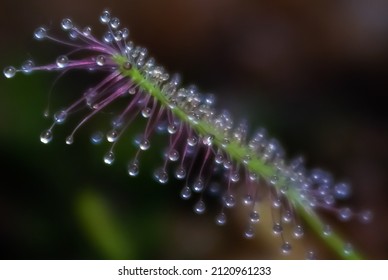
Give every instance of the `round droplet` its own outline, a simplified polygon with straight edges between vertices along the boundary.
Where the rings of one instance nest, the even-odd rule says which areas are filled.
[[[184,179],[186,176],[186,170],[182,167],[178,167],[175,172],[175,175],[177,179]]]
[[[349,221],[352,216],[352,212],[350,208],[346,207],[339,209],[338,214],[340,219],[344,221]]]
[[[102,141],[104,137],[103,133],[99,131],[94,133],[93,133],[90,138],[91,142],[94,144],[100,144]]]
[[[270,182],[269,180],[270,184],[275,185],[278,181],[279,180],[278,176],[275,175],[270,177]]]
[[[119,24],[120,26],[120,21],[117,17],[113,17],[115,18],[110,19],[109,23],[110,23],[111,28],[115,29],[118,28]]]
[[[293,231],[293,234],[295,238],[300,238],[304,235],[304,231],[301,225],[296,225]]]
[[[223,197],[224,206],[228,208],[231,208],[235,206],[236,202],[234,195],[230,194],[228,194]]]
[[[252,205],[253,201],[253,199],[251,195],[250,194],[246,194],[243,199],[243,204],[247,206],[248,206]]]
[[[44,27],[41,27],[37,28],[34,32],[34,38],[38,40],[40,40],[44,39],[47,35],[47,31]]]
[[[289,254],[291,252],[292,248],[293,247],[289,244],[291,243],[286,242],[282,244],[281,249],[282,253],[285,254]]]
[[[272,204],[273,208],[280,208],[282,205],[282,203],[280,199],[276,198],[274,200],[273,198]]]
[[[162,168],[155,170],[154,176],[157,181],[162,184],[166,184],[168,181],[168,175],[166,171]]]
[[[349,197],[351,193],[351,188],[349,184],[347,183],[339,183],[334,186],[334,194],[335,198],[340,199],[345,199]]]
[[[204,145],[209,146],[211,146],[213,142],[215,137],[212,135],[208,135],[204,137],[203,137],[202,141]]]
[[[65,122],[67,117],[67,112],[65,110],[61,110],[57,112],[54,115],[54,120],[56,124],[61,124]]]
[[[317,257],[315,252],[313,251],[308,251],[306,255],[306,260],[316,260]]]
[[[177,125],[173,124],[169,124],[167,128],[168,133],[171,134],[175,134],[177,131]]]
[[[113,152],[111,151],[109,151],[104,157],[104,159],[103,157],[105,163],[108,165],[109,165],[113,164],[115,157]]]
[[[187,200],[191,197],[191,191],[189,187],[187,186],[185,186],[181,191],[180,195],[182,199]]]
[[[256,211],[252,211],[249,216],[251,222],[254,223],[258,223],[260,219],[260,216],[258,212]]]
[[[109,23],[111,16],[109,11],[108,10],[104,10],[100,16],[100,21],[103,23]]]
[[[282,218],[283,222],[288,223],[292,221],[293,217],[291,211],[288,210],[284,212],[282,216]]]
[[[10,78],[14,77],[17,71],[15,67],[11,66],[7,66],[9,67],[5,67],[3,71],[3,73],[6,78]]]
[[[151,115],[151,108],[145,107],[147,108],[144,108],[141,112],[141,113],[144,118],[149,118]]]
[[[215,162],[218,164],[222,164],[224,159],[224,157],[222,153],[217,153],[215,157]]]
[[[122,32],[123,39],[125,39],[129,37],[129,29],[128,28],[124,28],[120,31]]]
[[[193,191],[196,192],[201,192],[204,188],[204,183],[202,179],[197,179],[194,183],[192,189],[193,187]]]
[[[344,246],[344,250],[343,248],[345,254],[348,255],[352,254],[353,252],[353,248],[352,244],[348,243],[347,242]]]
[[[150,147],[150,141],[146,139],[142,139],[139,144],[140,149],[144,151],[149,149]]]
[[[112,33],[113,32],[108,31],[104,34],[103,38],[104,42],[110,44],[108,43],[112,43],[114,39],[114,37]]]
[[[174,149],[173,148],[170,152],[169,150],[168,157],[170,161],[177,161],[179,158],[179,152]]]
[[[53,137],[52,131],[50,130],[46,130],[42,132],[40,136],[40,141],[45,144],[50,143]]]
[[[196,146],[198,142],[198,139],[194,136],[192,136],[187,139],[187,144],[192,147]]]
[[[236,171],[237,172],[232,172],[232,174],[230,176],[231,181],[235,183],[239,181],[240,177],[239,173]]]
[[[32,60],[28,60],[26,61],[22,64],[21,68],[24,73],[29,73],[31,72],[33,67],[34,67],[34,62]]]
[[[225,159],[223,164],[225,169],[228,170],[231,168],[232,168],[233,164],[231,160],[227,160]]]
[[[225,225],[227,220],[225,213],[221,212],[223,213],[218,214],[216,217],[216,221],[217,225]]]
[[[90,26],[86,26],[83,30],[82,32],[84,36],[89,37],[91,34],[92,30]]]
[[[249,180],[253,182],[257,181],[258,177],[258,175],[256,173],[252,172],[250,172],[249,175]]]
[[[283,227],[278,223],[276,223],[275,225],[274,223],[273,229],[273,233],[276,235],[280,235],[283,231]]]
[[[104,66],[106,62],[106,57],[103,55],[98,55],[96,58],[96,64],[99,66]]]
[[[254,232],[255,234],[254,228],[250,225],[244,233],[244,236],[249,239],[254,237]]]
[[[112,130],[108,132],[106,137],[108,142],[114,143],[113,142],[117,141],[119,134],[117,130]]]
[[[71,135],[67,137],[66,140],[66,144],[69,145],[73,144],[74,140],[73,136]]]
[[[330,236],[332,233],[332,229],[330,225],[326,224],[325,226],[324,224],[323,231],[324,236]]]
[[[360,215],[361,221],[365,223],[367,223],[371,222],[373,218],[373,214],[372,211],[368,210],[363,211]]]
[[[206,208],[206,207],[205,203],[201,200],[200,200],[194,205],[194,209],[195,213],[199,214],[203,214],[205,212]]]
[[[56,61],[56,63],[59,68],[63,68],[67,66],[69,61],[68,57],[64,55],[62,55],[58,57]]]
[[[73,28],[73,24],[71,20],[68,18],[66,18],[62,20],[61,25],[62,29],[65,30],[69,30]]]
[[[138,175],[139,173],[139,166],[137,162],[136,161],[131,163],[130,163],[128,167],[128,174],[133,177]]]

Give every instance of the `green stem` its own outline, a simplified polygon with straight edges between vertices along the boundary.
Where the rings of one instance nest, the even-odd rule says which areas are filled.
[[[250,159],[246,166],[248,170],[259,175],[268,182],[270,178],[276,175],[277,171],[275,167],[267,164],[247,147],[236,141],[233,141],[225,145],[224,140],[224,134],[218,130],[205,120],[191,121],[185,111],[177,106],[170,109],[176,117],[177,116],[182,121],[190,124],[191,128],[200,135],[205,136],[210,135],[214,137],[213,144],[224,151],[230,158],[243,165],[244,156],[249,155]],[[340,236],[334,232],[327,236],[323,234],[324,223],[309,205],[304,201],[296,190],[290,188],[287,192],[287,197],[290,202],[295,208],[298,213],[320,238],[333,250],[344,259],[360,259],[361,255],[354,250],[345,253],[346,242]],[[127,60],[126,56],[118,55],[112,57],[120,67],[120,72],[125,76],[129,77],[138,87],[147,92],[159,101],[162,106],[170,107],[170,102],[165,94],[159,87],[149,80],[135,67],[126,70],[123,66]],[[279,189],[284,181],[280,180],[275,187]]]

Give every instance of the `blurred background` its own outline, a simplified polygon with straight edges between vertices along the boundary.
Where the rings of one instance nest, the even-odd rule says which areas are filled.
[[[355,221],[340,223],[327,215],[327,220],[369,259],[384,259],[388,257],[388,149],[387,102],[388,78],[388,2],[384,0],[316,1],[189,0],[99,1],[16,1],[4,0],[0,2],[1,67],[12,65],[19,67],[26,59],[33,59],[37,65],[53,61],[65,50],[50,42],[36,42],[31,37],[36,26],[44,25],[60,35],[59,24],[62,18],[69,17],[80,26],[91,25],[95,34],[101,34],[103,27],[97,22],[101,11],[106,7],[121,19],[122,26],[128,27],[135,42],[148,48],[150,53],[171,72],[181,72],[185,84],[195,83],[203,92],[212,92],[217,96],[217,108],[228,109],[235,116],[248,119],[252,129],[262,126],[281,141],[289,157],[304,155],[309,167],[319,167],[329,170],[337,179],[351,182],[354,189],[349,205],[356,210],[371,208],[376,217],[369,226]],[[0,78],[0,154],[1,158],[0,205],[0,259],[257,259],[304,258],[306,250],[315,249],[319,258],[336,258],[310,233],[301,241],[292,255],[285,257],[280,254],[280,239],[272,236],[270,220],[261,222],[253,241],[242,238],[247,216],[237,210],[232,212],[227,226],[220,228],[213,222],[219,206],[210,207],[205,215],[199,216],[191,212],[194,201],[184,202],[179,197],[181,183],[173,180],[166,187],[155,183],[151,175],[158,157],[153,153],[145,153],[141,163],[141,175],[133,180],[126,173],[126,164],[135,151],[131,139],[122,139],[118,148],[118,158],[114,165],[107,167],[102,159],[109,145],[94,146],[89,143],[89,135],[96,130],[109,130],[110,116],[102,116],[79,132],[72,146],[65,145],[64,140],[80,118],[76,116],[63,126],[56,128],[54,141],[48,145],[40,144],[39,137],[41,131],[49,127],[52,122],[43,117],[48,95],[56,77],[55,73],[34,73],[30,75],[19,74],[13,79]],[[77,73],[64,76],[55,85],[50,99],[53,109],[65,106],[98,78],[94,75]],[[141,132],[143,127],[135,125],[131,126],[134,132]]]

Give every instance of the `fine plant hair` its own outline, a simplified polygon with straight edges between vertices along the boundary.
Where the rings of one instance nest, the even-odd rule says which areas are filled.
[[[152,174],[159,184],[165,184],[170,180],[181,181],[180,197],[185,200],[194,199],[194,213],[203,214],[207,210],[206,193],[213,193],[220,199],[219,213],[215,218],[216,223],[221,226],[227,223],[227,210],[242,204],[247,208],[245,238],[254,238],[256,225],[262,219],[258,207],[263,193],[267,193],[271,203],[270,210],[273,218],[271,231],[279,238],[280,253],[289,254],[292,249],[292,238],[301,238],[308,227],[343,259],[360,259],[362,255],[318,215],[318,210],[324,210],[336,216],[342,221],[358,219],[362,222],[369,222],[373,216],[369,210],[357,212],[342,204],[351,194],[351,185],[345,182],[335,182],[330,173],[318,168],[310,170],[306,168],[302,158],[287,160],[282,146],[262,128],[251,132],[246,120],[236,124],[228,110],[215,110],[215,96],[201,94],[195,86],[183,87],[179,75],[171,75],[148,54],[147,49],[136,45],[129,38],[129,29],[120,27],[120,20],[104,10],[100,16],[100,21],[107,29],[100,40],[92,34],[90,27],[80,28],[68,18],[62,20],[61,27],[69,35],[67,40],[51,35],[45,27],[38,27],[33,34],[36,40],[49,40],[71,48],[67,54],[58,56],[55,62],[37,67],[32,60],[26,60],[19,69],[9,65],[3,72],[6,78],[13,78],[17,72],[27,73],[38,71],[58,71],[62,74],[75,69],[105,73],[101,81],[89,88],[72,104],[54,113],[52,126],[42,132],[40,139],[45,145],[52,141],[55,127],[64,123],[74,112],[87,108],[87,112],[66,139],[66,144],[72,144],[78,130],[97,114],[118,103],[125,105],[114,118],[110,130],[104,134],[100,131],[90,136],[93,143],[98,144],[106,139],[112,145],[102,159],[108,166],[115,162],[115,146],[129,126],[139,118],[143,118],[146,122],[143,133],[133,140],[138,150],[129,161],[127,168],[129,176],[137,176],[141,171],[141,155],[149,150],[155,133],[168,134],[168,143],[161,165]],[[313,259],[317,257],[314,251],[306,251],[306,258]],[[50,116],[50,111],[45,111],[46,118]]]

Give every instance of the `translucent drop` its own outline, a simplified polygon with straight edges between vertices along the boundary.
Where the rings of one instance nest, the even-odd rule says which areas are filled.
[[[332,233],[332,229],[330,225],[325,225],[324,224],[323,233],[325,236],[330,236]]]
[[[215,157],[215,162],[218,164],[222,164],[224,159],[224,157],[222,153],[217,153]]]
[[[94,144],[100,144],[102,141],[104,136],[103,133],[98,131],[98,132],[93,133],[90,138],[91,142]]]
[[[181,191],[180,195],[182,199],[187,200],[191,197],[191,191],[189,187],[187,186],[185,186]]]
[[[168,133],[171,134],[175,134],[177,131],[177,126],[174,124],[169,124],[167,128]]]
[[[195,213],[199,214],[203,214],[205,212],[206,208],[206,207],[205,203],[201,200],[200,200],[194,205],[194,209]]]
[[[59,56],[56,60],[56,63],[59,68],[63,68],[67,66],[69,61],[70,60],[66,57],[68,56],[63,55]]]
[[[248,206],[252,205],[253,201],[253,199],[251,195],[247,194],[246,194],[243,199],[243,204],[247,206]]]
[[[115,157],[113,152],[111,151],[109,151],[104,157],[103,159],[106,164],[109,165],[113,164]]]
[[[373,214],[372,211],[368,210],[363,211],[360,215],[361,219],[361,221],[365,223],[369,223],[373,218]]]
[[[228,169],[232,168],[233,164],[231,160],[224,160],[224,164],[223,164],[225,169],[230,170]]]
[[[119,134],[117,131],[118,130],[112,130],[108,132],[106,137],[107,137],[108,142],[112,142],[110,143],[117,141]]]
[[[351,193],[351,188],[349,184],[345,183],[339,183],[334,186],[334,196],[338,199],[345,199],[349,197]]]
[[[129,164],[128,169],[128,174],[133,177],[138,175],[139,173],[139,166],[137,162],[133,162]]]
[[[273,199],[272,204],[273,208],[280,208],[282,205],[282,203],[280,199],[276,198],[277,199]]]
[[[128,28],[124,28],[120,31],[122,32],[123,39],[127,39],[129,36],[129,29]]]
[[[177,151],[174,149],[172,150],[168,153],[168,157],[170,161],[177,161],[179,159],[179,155],[178,151]]]
[[[186,176],[186,170],[182,167],[178,167],[175,172],[175,175],[177,179],[184,179]]]
[[[90,36],[92,31],[91,27],[88,26],[84,28],[82,33],[83,33],[84,36],[89,37]]]
[[[335,203],[335,199],[334,196],[330,195],[326,195],[324,198],[324,203],[329,206],[334,204]]]
[[[118,28],[119,24],[120,26],[120,21],[117,17],[113,17],[115,18],[110,19],[109,23],[110,23],[111,28],[115,29]]]
[[[233,172],[230,176],[231,181],[234,182],[238,182],[240,178],[239,173],[237,172]]]
[[[136,94],[137,91],[135,87],[133,87],[129,89],[128,92],[131,96],[132,95]]]
[[[255,173],[251,172],[250,171],[249,176],[250,181],[254,182],[258,179],[258,175]]]
[[[283,212],[282,218],[283,222],[287,223],[291,222],[293,217],[292,218],[292,214],[291,211],[287,210],[284,214]]]
[[[289,244],[291,243],[286,242],[282,244],[281,249],[282,253],[285,254],[289,254],[291,252],[292,248],[293,247]]]
[[[63,19],[61,23],[61,26],[63,30],[71,30],[69,29],[73,28],[73,24],[71,20],[68,18],[64,19]]]
[[[146,151],[144,150],[148,150],[150,147],[150,141],[146,139],[142,139],[139,144],[140,149]]]
[[[304,235],[304,231],[301,225],[296,225],[293,231],[293,234],[295,238],[300,238]]]
[[[11,78],[15,76],[16,72],[17,71],[15,67],[11,66],[7,66],[9,67],[5,67],[3,71],[4,76],[7,78]]]
[[[340,219],[344,221],[349,221],[352,216],[352,212],[350,208],[344,207],[346,208],[343,208],[339,209],[338,214]]]
[[[258,212],[256,211],[252,211],[249,216],[251,222],[254,223],[258,223],[260,219],[260,216]]]
[[[104,10],[100,16],[100,21],[103,23],[109,23],[111,16],[109,11],[108,10]]]
[[[353,253],[353,248],[352,244],[348,243],[346,243],[343,250],[345,251],[343,252],[347,255],[349,255]]]
[[[52,131],[50,130],[46,130],[42,132],[40,136],[40,141],[45,144],[50,143],[53,137]]]
[[[145,108],[141,111],[143,117],[145,118],[149,118],[151,114],[151,109],[147,107]]]
[[[47,31],[44,27],[41,27],[37,28],[34,32],[34,38],[38,40],[40,40],[44,39],[47,35]]]
[[[72,28],[69,32],[69,36],[71,39],[75,39],[79,37],[78,36],[79,34],[77,30],[73,29]]]
[[[63,110],[59,111],[54,114],[54,119],[55,123],[60,124],[64,123],[67,117],[67,112]]]
[[[168,181],[168,175],[166,171],[162,168],[155,170],[154,176],[157,181],[162,184],[166,184]]]
[[[195,181],[193,185],[193,191],[197,192],[201,192],[204,188],[204,184],[202,180],[203,179],[199,179]]]
[[[194,136],[192,136],[187,139],[187,143],[188,145],[193,147],[197,145],[198,141],[198,139]]]
[[[212,135],[207,135],[209,136],[205,136],[202,141],[204,145],[209,146],[211,146],[213,142],[214,138],[214,136]]]
[[[279,223],[275,223],[277,224],[274,224],[273,229],[273,233],[276,235],[278,235],[282,233],[283,232],[283,228]]]
[[[273,185],[275,185],[278,181],[279,180],[278,176],[271,176],[270,179],[270,183]]]
[[[250,225],[244,233],[244,236],[249,239],[254,237],[254,228],[251,226]]]
[[[309,260],[316,260],[317,257],[314,251],[308,251],[306,255],[306,259]]]
[[[33,67],[34,67],[34,64],[32,60],[28,60],[26,61],[22,64],[21,68],[24,73],[29,73],[31,72]]]
[[[228,208],[231,208],[235,206],[236,202],[234,195],[230,194],[228,194],[223,197],[224,206]]]
[[[103,38],[104,42],[110,44],[108,43],[112,43],[114,39],[114,37],[112,33],[113,32],[108,31],[104,34]]]
[[[106,62],[106,59],[104,55],[98,55],[96,58],[96,64],[99,66],[104,66]]]
[[[225,225],[227,220],[225,213],[221,212],[223,213],[218,214],[216,217],[216,221],[217,225]]]
[[[71,135],[67,137],[66,140],[66,144],[69,145],[73,144],[74,140],[73,136]]]

